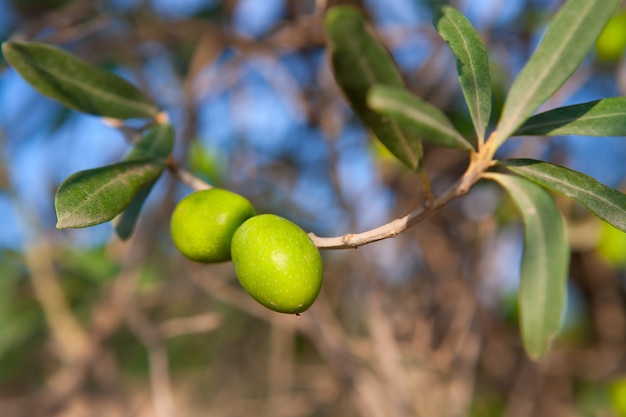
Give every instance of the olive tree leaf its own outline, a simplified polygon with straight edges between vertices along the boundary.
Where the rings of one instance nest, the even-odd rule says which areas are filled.
[[[74,228],[91,226],[111,220],[128,206],[139,191],[146,185],[158,178],[165,167],[165,162],[161,159],[150,158],[125,161],[102,167],[78,172],[70,176],[60,185],[55,197],[55,205],[57,216],[57,228]]]
[[[155,179],[139,189],[137,193],[128,206],[122,213],[113,219],[114,228],[116,233],[120,239],[125,240],[131,237],[136,225],[144,203],[150,194],[157,180]]]
[[[6,59],[26,81],[42,94],[54,99],[69,108],[90,114],[120,119],[137,118],[151,118],[158,114],[159,110],[137,87],[116,75],[88,63],[57,47],[35,42],[10,41],[2,43],[2,50]]]
[[[492,102],[491,83],[487,51],[480,37],[467,18],[457,10],[449,6],[443,6],[435,12],[433,23],[440,35],[448,44],[456,58],[456,64],[459,81],[479,140],[484,140],[486,129],[490,118]]]
[[[166,159],[173,150],[175,135],[173,128],[169,123],[159,123],[150,129],[139,141],[133,148],[124,160],[128,161],[147,158]],[[132,234],[144,203],[158,179],[158,177],[153,180],[142,187],[137,193],[129,205],[114,221],[116,234],[123,240],[128,239]]]
[[[172,152],[174,145],[175,133],[172,127],[169,123],[157,123],[147,131],[133,147],[129,153],[125,158],[125,160],[132,160],[150,158],[157,158],[166,159]]]
[[[524,224],[524,247],[520,275],[520,286],[518,294],[523,344],[530,357],[537,360],[543,357],[547,351],[551,340],[560,326],[565,300],[566,280],[569,262],[569,250],[567,232],[563,218],[551,197],[545,189],[524,178],[505,174],[489,173],[484,177],[497,182],[507,191],[519,210]]]
[[[501,161],[499,163],[514,172],[527,178],[544,187],[574,199],[586,207],[599,218],[619,229],[626,232],[626,195],[606,185],[587,175],[555,164],[529,159],[510,159]]]
[[[472,145],[458,132],[442,111],[416,96],[412,94],[404,88],[393,87],[381,85],[375,85],[368,91],[367,102],[370,108],[398,122],[401,126],[414,129],[423,139],[435,145],[463,149],[472,149]]]
[[[501,117],[493,138],[493,145],[497,148],[529,118],[534,111],[562,86],[580,64],[608,21],[620,0],[568,0],[560,9],[551,21],[541,42],[515,80],[505,101]]]
[[[405,86],[398,68],[389,52],[376,38],[366,24],[364,16],[355,7],[339,5],[329,9],[325,19],[325,29],[328,40],[329,59],[336,82],[354,111],[364,123],[392,154],[410,168],[416,170],[421,162],[422,150],[420,137],[417,132],[399,125],[396,121],[377,113],[367,106],[367,91],[375,84],[379,84],[401,88]]]
[[[513,135],[571,135],[594,136],[626,136],[626,97],[613,97],[554,109],[536,115],[527,120]]]

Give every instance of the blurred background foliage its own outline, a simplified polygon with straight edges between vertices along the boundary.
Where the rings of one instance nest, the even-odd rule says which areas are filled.
[[[472,192],[401,236],[354,250],[324,252],[325,282],[319,301],[299,318],[266,311],[239,289],[231,264],[197,265],[180,257],[169,238],[169,217],[174,204],[191,190],[167,176],[158,181],[133,238],[124,243],[115,237],[110,224],[70,231],[55,231],[54,192],[62,180],[73,172],[117,161],[130,149],[122,134],[99,119],[66,110],[36,93],[6,64],[0,78],[0,362],[0,415],[5,416],[378,416],[626,416],[625,236],[566,199],[557,199],[568,220],[573,250],[567,308],[561,332],[549,356],[539,364],[528,361],[520,345],[515,300],[522,233],[513,207],[493,185],[479,183]],[[176,160],[207,181],[247,196],[259,211],[281,214],[320,236],[335,236],[375,227],[403,215],[422,204],[420,181],[373,141],[339,95],[325,60],[322,12],[337,0],[74,0],[0,0],[0,36],[49,42],[134,81],[167,110],[177,131]],[[459,88],[452,55],[431,26],[432,3],[425,0],[351,0],[365,10],[396,59],[411,89],[443,110],[470,139],[473,131]],[[491,62],[496,116],[510,84],[533,49],[560,1],[548,0],[450,1],[468,16],[487,45]],[[620,138],[557,137],[511,140],[501,154],[546,159],[581,171],[620,189],[626,176],[626,140]],[[545,108],[626,94],[626,8],[614,17],[584,64]],[[436,193],[446,188],[464,170],[468,156],[460,151],[426,148],[425,166]]]

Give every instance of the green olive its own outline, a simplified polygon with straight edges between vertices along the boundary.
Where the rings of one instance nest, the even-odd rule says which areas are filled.
[[[278,312],[296,314],[303,312],[311,306],[317,297],[321,287],[323,271],[320,253],[307,234],[300,227],[281,217],[270,214],[263,214],[251,218],[242,224],[233,236],[231,249],[233,261],[238,279],[244,290],[265,307]]]
[[[199,262],[206,263],[223,262],[231,259],[230,249],[232,237],[236,230],[242,223],[256,214],[253,206],[247,199],[235,193],[222,189],[212,188],[212,189],[195,192],[182,199],[176,207],[172,215],[170,229],[173,241],[178,250],[189,259]]]

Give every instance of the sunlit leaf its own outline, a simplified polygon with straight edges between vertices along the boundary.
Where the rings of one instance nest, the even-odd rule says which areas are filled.
[[[491,112],[492,99],[491,94],[491,84],[487,51],[481,39],[467,18],[457,10],[449,6],[442,6],[434,16],[433,22],[441,37],[447,42],[456,58],[457,71],[461,87],[479,140],[484,139]]]
[[[582,173],[560,166],[546,162],[529,159],[512,159],[499,162],[509,169],[545,187],[574,199],[586,207],[598,217],[619,229],[626,232],[626,195],[601,183],[595,179]]]
[[[164,159],[168,157],[172,151],[174,145],[175,133],[171,126],[167,123],[158,124],[148,131],[133,148],[125,160],[134,160],[146,158],[160,158]],[[158,177],[141,188],[128,206],[115,220],[115,230],[118,236],[124,240],[129,238],[132,234],[144,203],[158,179]]]
[[[569,261],[569,249],[566,229],[563,218],[547,191],[538,185],[523,178],[504,174],[490,173],[487,178],[494,180],[506,189],[518,208],[524,224],[524,247],[520,275],[520,286],[518,295],[520,308],[520,320],[524,347],[531,358],[538,360],[546,354],[551,340],[559,328],[565,301],[565,290]]]
[[[558,108],[535,115],[528,119],[513,135],[571,135],[594,136],[626,136],[626,97],[614,97]]]
[[[158,112],[156,106],[138,89],[127,81],[114,74],[87,63],[57,47],[35,42],[9,41],[2,44],[2,50],[6,59],[26,81],[42,94],[56,100],[67,107],[86,113],[120,119],[135,118],[153,118]]]
[[[390,53],[375,37],[367,25],[363,16],[357,9],[349,6],[334,6],[326,15],[325,23],[331,67],[338,85],[355,112],[365,124],[390,151],[397,158],[414,171],[419,166],[422,156],[422,149],[419,134],[411,129],[404,128],[394,121],[375,112],[367,106],[366,98],[368,90],[375,84],[379,84],[401,88],[405,86],[400,73]]]
[[[559,89],[579,65],[595,42],[620,0],[568,0],[553,18],[541,42],[515,80],[506,99],[500,120],[493,138],[494,146],[498,147],[526,121],[536,109]]]
[[[391,87],[380,85],[376,85],[370,89],[367,98],[367,102],[370,107],[380,113],[388,116],[393,120],[398,122],[401,126],[413,129],[425,140],[436,145],[462,149],[472,149],[471,145],[454,127],[442,111],[409,92],[405,88]]]
[[[55,206],[57,214],[57,228],[71,228],[91,226],[111,220],[128,206],[139,191],[146,185],[157,179],[165,167],[165,162],[161,159],[141,159],[137,160],[125,161],[102,167],[78,172],[70,176],[62,183],[57,191],[55,199]]]

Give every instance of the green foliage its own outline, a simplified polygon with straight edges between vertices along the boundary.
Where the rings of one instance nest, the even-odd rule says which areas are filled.
[[[456,58],[457,71],[460,83],[475,129],[478,141],[484,141],[485,133],[490,119],[492,102],[491,83],[488,58],[486,49],[479,36],[467,18],[454,8],[445,5],[436,11],[434,19],[434,24],[441,37],[447,42]]]
[[[174,142],[174,131],[168,123],[161,121],[144,134],[123,162],[74,174],[63,183],[57,192],[55,204],[58,220],[57,227],[61,228],[90,226],[110,220],[119,215],[116,224],[116,231],[123,240],[131,235],[144,202],[165,167],[165,160],[172,151]],[[145,94],[124,79],[81,60],[54,46],[33,42],[8,41],[2,45],[4,56],[23,78],[41,93],[59,102],[69,108],[90,114],[119,119],[138,118],[153,118],[158,116],[159,110]]]
[[[402,126],[419,133],[424,140],[440,146],[463,149],[472,149],[471,144],[465,140],[448,119],[443,112],[412,94],[403,88],[391,87],[380,85],[375,85],[368,91],[367,104],[374,110],[391,118]]]
[[[325,23],[331,66],[338,85],[355,112],[365,124],[389,150],[393,155],[414,171],[420,165],[422,157],[421,137],[413,129],[401,126],[394,120],[381,115],[369,108],[367,104],[367,94],[370,88],[377,84],[393,87],[405,88],[405,84],[396,65],[387,49],[375,38],[362,15],[357,9],[347,6],[335,6],[327,13]]]
[[[597,181],[591,177],[576,171],[550,163],[527,159],[514,159],[500,162],[511,170],[551,190],[558,192],[578,201],[592,212],[599,218],[606,221],[622,231],[626,231],[626,195]]]
[[[521,268],[519,293],[520,317],[524,345],[530,357],[537,359],[543,357],[560,324],[565,300],[565,283],[569,262],[568,240],[564,220],[549,194],[542,188],[525,179],[508,175],[492,173],[488,176],[506,189],[518,208],[523,219],[525,244]]]
[[[55,205],[57,216],[57,227],[61,229],[92,226],[111,220],[129,206],[139,191],[159,177],[165,168],[165,162],[160,159],[150,158],[125,161],[102,167],[78,172],[67,178],[60,186],[56,194]]]
[[[19,73],[27,81],[42,94],[56,100],[65,106],[86,113],[120,119],[137,118],[153,118],[158,112],[158,108],[137,88],[118,76],[87,63],[56,47],[40,43],[30,42],[9,41],[2,44],[2,50],[6,59]]]
[[[172,127],[169,123],[157,123],[144,134],[141,137],[126,157],[125,160],[134,160],[146,158],[155,158],[166,159],[172,151],[174,146],[175,133]]]
[[[591,48],[618,4],[620,0],[569,0],[561,8],[551,21],[541,42],[515,80],[507,97],[493,140],[496,147],[500,145],[521,126],[536,109],[558,90],[578,67]]]
[[[626,97],[615,97],[568,106],[558,108],[538,114],[529,118],[513,135],[572,135],[595,136],[626,136]]]
[[[562,193],[581,202],[597,216],[623,230],[626,201],[624,195],[583,174],[547,163],[527,160],[505,161],[500,164],[538,184],[507,174],[484,173],[485,168],[490,166],[496,150],[512,135],[557,135],[570,134],[596,136],[611,135],[626,135],[623,98],[613,98],[556,109],[531,117],[532,113],[562,86],[583,60],[618,4],[617,0],[605,1],[569,0],[559,11],[552,20],[540,44],[513,83],[495,131],[489,139],[486,148],[482,148],[491,112],[492,93],[487,52],[479,36],[466,18],[452,7],[444,6],[436,10],[433,23],[456,57],[458,78],[474,125],[478,153],[471,162],[466,174],[495,180],[508,191],[518,207],[525,227],[525,249],[521,269],[519,298],[521,310],[522,335],[525,347],[531,357],[538,360],[546,353],[549,343],[558,329],[562,314],[569,254],[567,238],[563,220],[550,197],[542,187]],[[440,111],[412,94],[400,82],[380,85],[370,68],[375,59],[367,60],[366,45],[377,42],[366,31],[363,19],[356,10],[337,7],[328,12],[326,27],[330,40],[334,75],[357,114],[370,114],[362,120],[374,131],[382,120],[377,114],[386,116],[401,127],[410,127],[424,139],[436,145],[471,150],[472,148]],[[364,75],[354,89],[352,74],[360,70]],[[366,108],[360,100],[365,90],[367,94]],[[406,163],[404,159],[388,145],[394,155]]]
[[[145,134],[141,138],[128,155],[125,160],[129,161],[148,158],[166,159],[173,150],[175,135],[173,128],[168,123],[158,123]],[[158,177],[153,180],[142,187],[137,193],[126,209],[115,220],[115,230],[118,236],[122,239],[127,239],[131,236],[144,204],[158,178]]]

